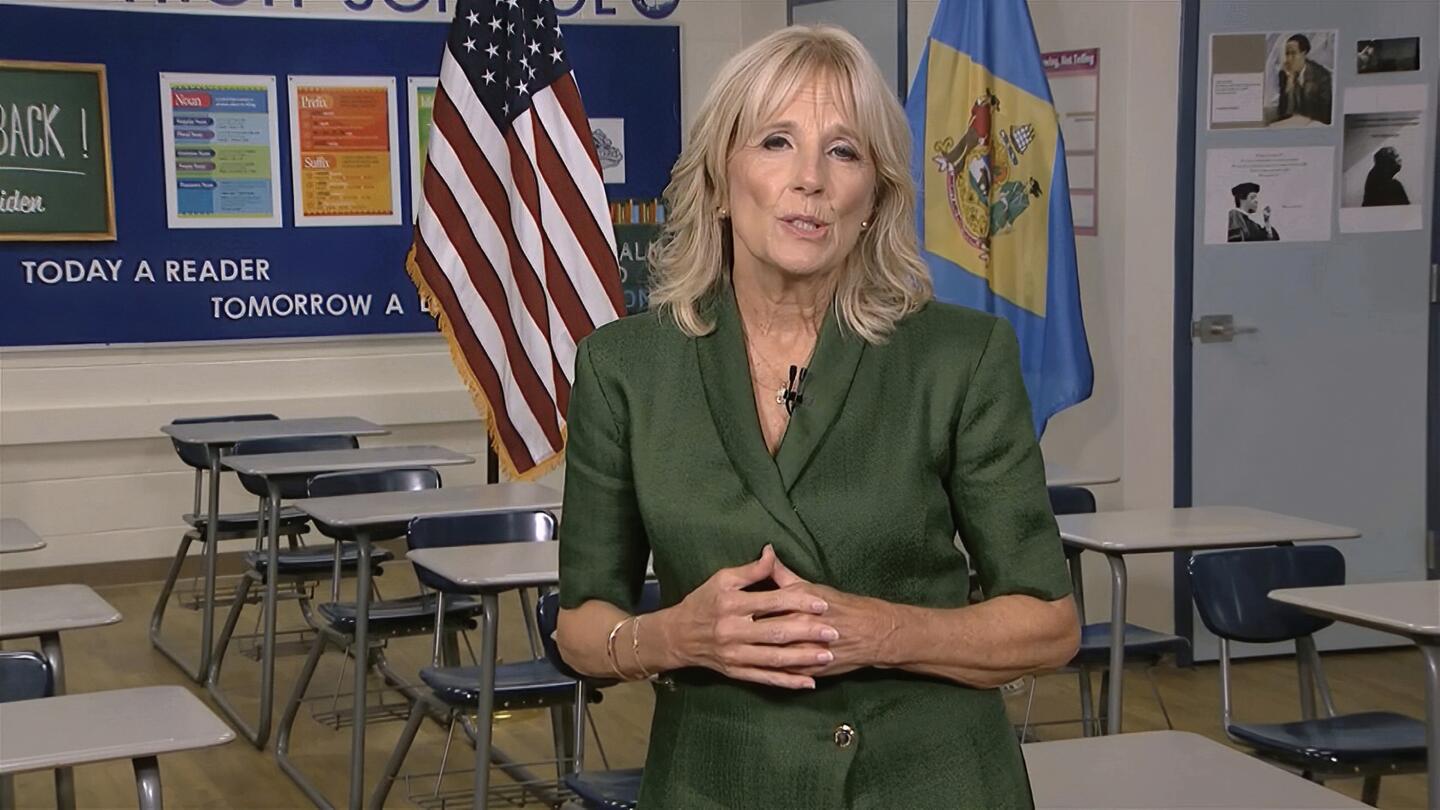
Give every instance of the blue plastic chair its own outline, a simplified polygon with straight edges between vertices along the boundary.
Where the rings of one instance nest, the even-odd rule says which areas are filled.
[[[358,440],[353,436],[327,436],[323,437],[284,437],[252,440],[236,443],[233,455],[252,455],[354,449],[359,447]],[[301,547],[298,536],[290,535],[290,548],[280,550],[277,567],[280,578],[298,577],[305,582],[312,582],[331,570],[333,550],[329,545],[313,549]],[[280,476],[276,481],[278,494],[282,501],[309,497],[308,485],[309,475]],[[268,565],[268,557],[261,545],[262,535],[257,535],[256,548],[244,556],[253,584],[264,584]],[[265,478],[237,473],[238,480],[246,490],[259,498],[262,509],[268,493]],[[342,566],[352,570],[359,556],[355,549],[348,545],[342,547]],[[375,564],[394,558],[387,552],[379,552],[374,559]],[[282,509],[282,529],[286,510]],[[295,514],[304,516],[292,507]],[[262,525],[261,532],[268,528]]]
[[[1337,714],[1312,635],[1333,622],[1267,598],[1275,589],[1340,585],[1346,580],[1343,554],[1331,546],[1310,545],[1245,549],[1197,555],[1188,563],[1194,601],[1204,625],[1219,638],[1222,725],[1231,739],[1252,749],[1257,756],[1297,769],[1314,781],[1341,776],[1364,776],[1363,802],[1375,805],[1382,775],[1424,771],[1426,766],[1425,725],[1415,718],[1388,712]],[[1295,641],[1299,666],[1302,713],[1313,703],[1310,679],[1321,696],[1323,716],[1276,724],[1239,723],[1233,720],[1230,669],[1230,642],[1270,643]]]
[[[165,614],[192,544],[206,542],[208,517],[201,509],[202,494],[205,490],[204,479],[210,465],[209,451],[206,446],[186,443],[172,439],[172,444],[180,460],[194,471],[193,509],[181,517],[188,527],[181,537],[176,553],[158,596],[149,624],[149,636],[152,646],[195,681],[202,682],[208,672],[210,651],[206,646],[210,641],[206,628],[212,627],[215,605],[204,600],[202,593],[198,607],[202,614],[202,632],[201,649],[195,664],[190,663],[163,638],[162,628]],[[217,541],[255,537],[261,518],[257,511],[221,513],[216,522]],[[175,419],[171,424],[202,424],[206,423],[272,421],[279,418],[272,414],[239,414]],[[281,532],[288,535],[304,534],[308,529],[308,520],[296,510],[288,509],[282,512]]]
[[[409,718],[380,776],[369,806],[382,806],[408,754],[420,725],[431,709],[439,709],[451,724],[472,713],[480,695],[480,667],[447,665],[441,659],[438,639],[432,665],[420,670],[420,678],[430,690],[413,702]],[[503,512],[499,513],[422,517],[409,522],[406,541],[410,549],[470,546],[514,542],[553,542],[556,528],[554,517],[547,512]],[[562,707],[576,701],[582,685],[544,660],[532,636],[532,659],[498,664],[495,671],[494,711]],[[458,600],[470,601],[463,593],[465,588],[418,566],[415,572],[422,585],[435,591],[437,613]],[[557,765],[565,760],[561,752],[568,746],[574,732],[562,723],[563,714],[553,714]],[[461,726],[473,740],[475,730],[468,721]],[[492,723],[492,717],[478,717],[476,723]],[[489,767],[489,762],[477,762],[477,767]]]
[[[1071,486],[1054,486],[1048,488],[1048,492],[1053,514],[1057,515],[1080,514],[1089,514],[1097,511],[1097,504],[1094,494],[1086,488]]]
[[[52,670],[42,654],[32,651],[0,651],[0,703],[46,698],[53,695],[54,685]]]
[[[192,512],[181,516],[186,523],[202,532],[201,541],[208,517],[201,510],[201,495],[204,490],[203,479],[205,473],[209,468],[209,458],[206,446],[184,443],[172,438],[172,444],[182,462],[194,469],[194,492]],[[219,516],[217,528],[219,532],[233,534],[245,532],[254,532],[260,519],[258,511],[232,513],[223,513]],[[235,422],[275,421],[279,418],[273,414],[243,414],[237,415],[185,418],[172,420],[172,425]],[[291,517],[297,516],[303,519],[303,515],[292,512]]]
[[[575,767],[563,780],[567,788],[574,794],[585,810],[633,810],[637,804],[644,769],[638,768],[589,771],[583,769],[583,733],[577,735]],[[581,679],[589,686],[595,687],[611,685],[613,681],[583,678],[564,663],[554,638],[555,629],[558,623],[559,605],[558,594],[549,594],[540,601],[537,612],[546,656],[552,665],[574,678]],[[656,582],[646,582],[636,611],[637,615],[652,612],[660,607],[660,589]],[[577,710],[574,722],[577,728],[583,728],[584,716]]]
[[[1064,549],[1070,571],[1074,596],[1081,623],[1081,640],[1077,652],[1065,668],[1077,672],[1083,733],[1088,736],[1098,733],[1108,719],[1103,716],[1104,708],[1108,705],[1109,663],[1111,628],[1108,622],[1086,623],[1085,618],[1081,548],[1066,545]],[[1174,726],[1154,678],[1154,670],[1166,656],[1178,657],[1189,652],[1190,646],[1184,638],[1127,622],[1125,629],[1124,659],[1128,663],[1142,663],[1153,695],[1168,728]],[[1097,512],[1097,503],[1092,491],[1081,487],[1049,487],[1049,495],[1054,515],[1089,514]],[[1094,707],[1090,675],[1095,669],[1102,672],[1099,702],[1101,715],[1097,717]],[[1026,726],[1074,722],[1069,720],[1030,724],[1027,717]]]
[[[367,651],[354,650],[357,610],[355,601],[339,601],[339,556],[333,556],[331,600],[315,607],[317,633],[279,721],[276,740],[276,759],[283,771],[319,806],[328,802],[315,784],[289,756],[293,727],[324,651],[332,646],[353,656],[412,701],[417,689],[391,669],[384,653],[384,643],[392,638],[432,634],[439,619],[436,597],[425,593],[409,598],[370,601],[367,614]],[[329,497],[385,492],[413,492],[440,488],[442,481],[438,470],[426,468],[353,471],[319,474],[308,479],[307,497]],[[361,539],[372,545],[406,536],[407,521],[375,525],[358,530],[316,522],[315,529],[336,541],[336,548],[349,547]],[[472,619],[480,610],[479,602],[455,600],[445,606],[442,637],[447,657],[458,657],[455,637],[474,625]],[[369,705],[365,711],[365,720],[407,717],[410,706],[406,702],[387,703],[382,699],[379,706]],[[316,720],[339,729],[349,709],[315,714]]]
[[[0,651],[0,703],[47,698],[54,694],[54,683],[52,671],[47,660],[39,653],[31,651]],[[73,808],[73,777],[69,768],[56,770],[55,779],[57,807],[66,806]],[[0,778],[0,807],[16,807],[12,774],[2,774]]]

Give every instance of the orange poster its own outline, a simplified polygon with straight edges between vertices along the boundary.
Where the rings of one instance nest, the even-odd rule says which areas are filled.
[[[296,226],[400,224],[395,80],[382,77],[290,77],[292,167]]]

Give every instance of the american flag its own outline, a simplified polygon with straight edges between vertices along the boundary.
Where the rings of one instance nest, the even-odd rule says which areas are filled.
[[[614,237],[591,131],[565,53],[562,33],[551,0],[459,0],[443,57],[409,270],[449,339],[457,369],[487,413],[491,440],[508,475],[525,479],[543,473],[561,459],[577,341],[625,312]]]

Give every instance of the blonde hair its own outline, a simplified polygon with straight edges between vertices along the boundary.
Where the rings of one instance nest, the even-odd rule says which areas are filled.
[[[856,247],[839,272],[834,301],[842,325],[872,344],[883,341],[899,321],[933,297],[931,279],[919,251],[915,220],[915,191],[910,172],[910,134],[904,113],[871,57],[853,35],[831,25],[789,27],[773,33],[736,55],[723,67],[701,107],[665,192],[669,216],[651,261],[651,304],[671,316],[682,331],[694,337],[710,333],[715,325],[700,308],[708,295],[726,285],[733,247],[729,221],[717,215],[728,197],[727,166],[734,149],[783,107],[803,84],[818,78],[832,82],[855,125],[862,149],[875,166],[875,204],[869,227],[861,231]]]

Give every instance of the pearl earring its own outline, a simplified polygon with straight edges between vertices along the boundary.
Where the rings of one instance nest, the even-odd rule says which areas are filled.
[[[863,220],[860,226],[862,230],[867,230],[870,224],[869,220]]]
[[[728,208],[722,206],[718,210],[718,214],[720,219],[728,219],[730,215]]]

